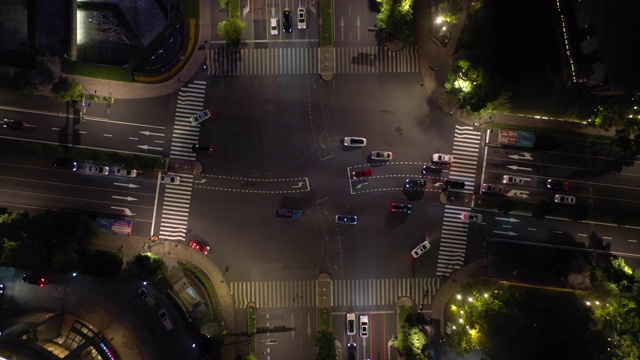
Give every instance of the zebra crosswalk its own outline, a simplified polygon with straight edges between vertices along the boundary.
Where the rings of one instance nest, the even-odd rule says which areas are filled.
[[[193,175],[168,173],[174,175],[179,176],[180,182],[176,184],[166,184],[164,190],[164,194],[160,222],[159,238],[170,240],[175,240],[186,241],[187,226],[191,196],[193,185]]]
[[[248,48],[236,53],[224,46],[216,49],[212,49],[207,52],[208,68],[208,75],[215,76],[246,75],[315,74],[319,74],[321,61],[318,48]],[[410,47],[397,51],[391,51],[386,47],[339,47],[335,49],[336,73],[381,73],[420,72],[417,47]]]
[[[473,130],[473,127],[456,125],[453,146],[453,151],[454,161],[451,166],[450,171],[451,178],[462,180],[466,183],[464,192],[472,193],[475,186],[475,181],[478,164],[478,158],[481,142],[481,132]]]
[[[436,270],[436,275],[441,276],[447,276],[455,270],[461,268],[464,264],[469,223],[461,220],[461,216],[463,212],[469,212],[471,209],[467,207],[463,207],[447,205],[445,207],[444,220],[441,232],[441,237]]]
[[[332,281],[332,306],[375,306],[394,305],[400,296],[411,296],[417,303],[430,304],[440,285],[440,278],[397,278],[395,279],[374,279],[336,280]],[[245,308],[248,302],[254,302],[260,308],[299,307],[317,307],[317,283],[314,279],[305,281],[273,281],[251,282],[229,282],[230,289],[234,302],[235,308]]]
[[[203,109],[206,86],[206,82],[202,81],[193,81],[193,82],[181,88],[178,94],[178,99],[170,152],[170,157],[186,160],[196,160],[196,155],[191,149],[192,145],[198,142],[200,125],[192,125],[189,118],[195,114],[201,112]]]

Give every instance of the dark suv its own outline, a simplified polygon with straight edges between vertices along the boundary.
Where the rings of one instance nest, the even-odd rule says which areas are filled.
[[[283,13],[283,23],[282,21],[283,27],[283,31],[289,33],[293,32],[292,31],[292,25],[291,16],[291,12],[287,10],[286,9]]]
[[[45,283],[45,275],[40,273],[32,272],[33,273],[28,273],[23,276],[23,282],[43,287]]]
[[[450,189],[463,190],[465,187],[465,182],[461,181],[450,180],[446,180],[443,185],[443,190],[445,191]]]
[[[52,165],[56,168],[74,171],[78,170],[77,169],[77,162],[74,161],[69,159],[57,159]]]
[[[404,187],[407,190],[424,190],[427,184],[427,180],[410,179],[406,179]]]
[[[422,175],[425,176],[428,174],[440,174],[443,172],[443,168],[441,166],[437,165],[424,165],[422,171]]]

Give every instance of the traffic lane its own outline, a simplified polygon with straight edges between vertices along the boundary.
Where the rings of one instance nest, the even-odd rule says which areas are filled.
[[[610,251],[623,254],[631,254],[640,255],[640,246],[638,242],[640,238],[640,229],[619,227],[614,225],[596,224],[559,219],[547,218],[543,220],[538,220],[531,217],[512,214],[506,215],[491,213],[488,218],[487,223],[492,237],[508,239],[539,244],[560,245],[570,245],[575,242],[579,243],[586,247],[589,246],[589,242],[593,240],[599,241],[610,246]]]
[[[376,11],[370,7],[370,2],[366,1],[358,2],[351,2],[339,1],[334,3],[334,20],[335,44],[338,46],[355,45],[362,46],[376,46],[375,33],[368,31],[368,28],[373,28],[376,24]]]
[[[170,146],[170,129],[158,125],[130,123],[101,119],[88,118],[86,122],[74,131],[72,140],[74,144],[86,146],[93,148],[98,148],[154,155],[168,155]],[[61,129],[60,134],[59,143],[65,143],[68,139],[68,135]]]
[[[259,330],[256,335],[256,351],[258,355],[263,355],[278,359],[284,359],[291,358],[291,354],[295,354],[295,358],[302,359],[313,359],[315,354],[314,340],[317,326],[316,320],[316,308],[257,308],[257,326]]]

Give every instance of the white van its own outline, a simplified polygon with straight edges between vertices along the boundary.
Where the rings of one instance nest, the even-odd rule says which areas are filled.
[[[156,300],[154,296],[150,293],[149,293],[147,289],[143,288],[139,288],[141,289],[138,289],[138,293],[142,299],[146,302],[151,306],[153,306],[156,304]]]
[[[275,17],[270,19],[270,31],[271,35],[276,36],[280,33],[279,32],[278,18],[275,18]]]
[[[174,326],[171,320],[168,315],[167,311],[164,309],[160,309],[158,312],[158,314],[163,324],[168,331],[172,330],[174,327]]]

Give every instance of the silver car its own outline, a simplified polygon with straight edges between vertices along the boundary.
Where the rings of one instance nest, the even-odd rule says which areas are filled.
[[[209,110],[205,110],[201,112],[192,116],[191,115],[190,122],[193,124],[197,124],[211,117],[211,114]]]
[[[572,205],[575,204],[576,200],[575,196],[560,194],[558,194],[554,196],[554,200],[556,203],[563,204],[568,204]]]
[[[168,175],[162,175],[160,179],[161,184],[162,183],[173,184],[179,184],[180,182],[180,177],[175,175],[170,175],[166,174]]]
[[[366,145],[366,139],[361,137],[344,137],[343,142],[344,146],[361,147]]]
[[[504,175],[502,181],[504,184],[513,185],[522,185],[524,184],[524,180],[522,177],[510,175]]]
[[[387,161],[392,160],[392,152],[386,151],[372,151],[371,154],[371,159],[376,160],[383,160]]]

